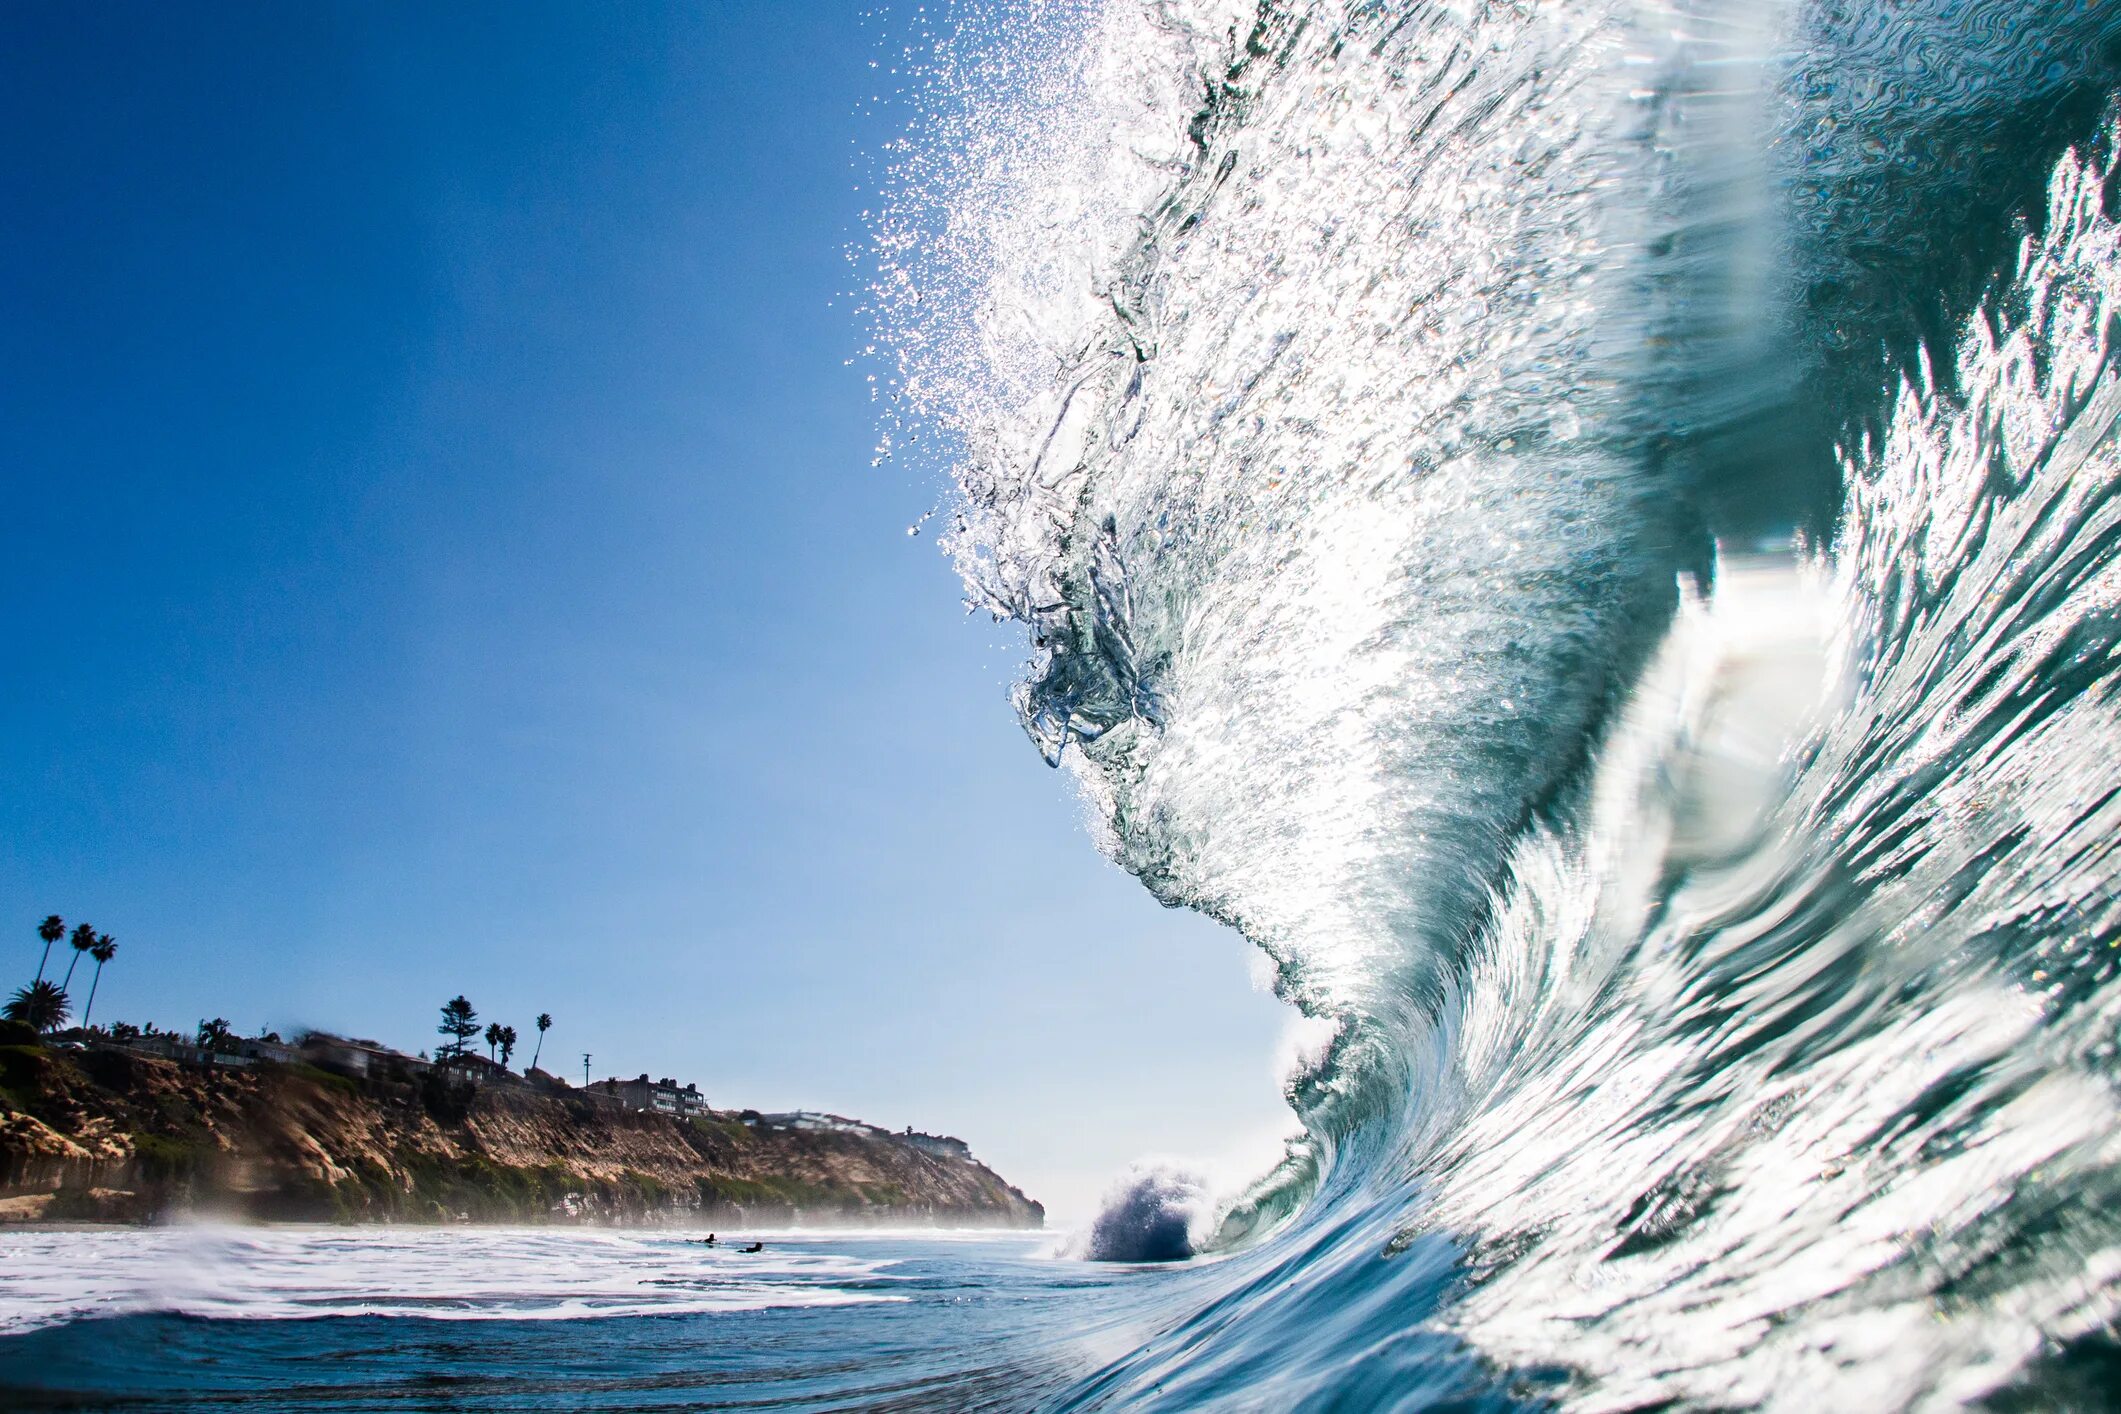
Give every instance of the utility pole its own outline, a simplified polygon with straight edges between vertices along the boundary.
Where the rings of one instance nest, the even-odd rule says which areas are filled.
[[[582,1059],[584,1070],[584,1089],[588,1088],[590,1081],[590,1064],[592,1057],[590,1053],[582,1053]]]

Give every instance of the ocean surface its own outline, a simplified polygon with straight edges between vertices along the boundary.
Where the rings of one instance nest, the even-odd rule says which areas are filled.
[[[869,253],[883,456],[943,469],[955,487],[934,522],[976,608],[1023,629],[1025,669],[1013,703],[1035,748],[1079,783],[1092,841],[1162,901],[1219,919],[1267,958],[1278,994],[1306,1019],[1286,1088],[1305,1133],[1256,1183],[1220,1192],[1178,1167],[1134,1174],[1069,1256],[1020,1239],[788,1237],[751,1266],[654,1236],[521,1233],[68,1234],[5,1238],[6,1381],[196,1406],[1149,1410],[2108,1409],[2121,1397],[2121,367],[2121,227],[2115,163],[2121,5],[2078,0],[1303,1],[932,5],[901,16],[877,101],[906,120],[876,165]]]
[[[763,1232],[763,1253],[700,1247],[692,1230],[249,1228],[203,1225],[144,1230],[11,1233],[0,1239],[0,1409],[172,1411],[224,1408],[327,1410],[1019,1410],[1066,1399],[1084,1378],[1147,1341],[1171,1309],[1208,1297],[1222,1263],[1135,1265],[1058,1260],[1055,1234]],[[1493,1408],[1509,1407],[1501,1381],[1445,1338],[1417,1336],[1413,1376],[1429,1391],[1490,1389]],[[1432,1295],[1448,1279],[1449,1257],[1417,1261]]]

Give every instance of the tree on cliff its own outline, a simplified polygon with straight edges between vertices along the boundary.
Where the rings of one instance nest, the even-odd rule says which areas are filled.
[[[444,1061],[464,1056],[472,1040],[479,1035],[477,1014],[467,998],[460,994],[443,1005],[438,1033],[451,1039],[438,1049],[437,1058]]]
[[[499,1026],[498,1044],[500,1065],[505,1069],[509,1063],[518,1040],[516,1029],[511,1025]]]
[[[536,1070],[545,1032],[549,1030],[552,1024],[552,1019],[549,1014],[540,1013],[535,1020],[535,1024],[538,1034],[533,1057],[529,1069]]]
[[[55,914],[46,917],[39,926],[38,932],[43,944],[43,951],[35,981],[42,981],[52,945],[65,936],[65,926],[60,916]]]
[[[96,971],[92,980],[91,991],[85,1005],[81,1025],[87,1028],[103,966],[113,958],[117,949],[117,943],[108,935],[101,935],[90,952],[96,963]]]
[[[236,1039],[230,1024],[225,1018],[217,1017],[209,1020],[201,1019],[196,1036],[198,1047],[211,1053],[218,1053],[231,1049]]]
[[[67,995],[58,985],[47,980],[40,979],[16,991],[0,1012],[8,1020],[24,1023],[41,1033],[62,1026],[68,1018],[70,1005]]]
[[[72,974],[80,959],[94,947],[97,940],[97,935],[93,927],[85,922],[74,929],[68,940],[75,954],[70,962],[65,979],[60,985],[62,991],[70,988]]]
[[[489,1047],[489,1058],[494,1060],[500,1043],[502,1028],[498,1022],[491,1022],[485,1029],[484,1037]]]

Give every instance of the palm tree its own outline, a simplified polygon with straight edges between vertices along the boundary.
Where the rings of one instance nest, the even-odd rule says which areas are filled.
[[[517,1032],[511,1024],[499,1028],[499,1057],[501,1066],[505,1069],[508,1065],[518,1039]]]
[[[501,1040],[502,1028],[498,1022],[490,1022],[487,1026],[484,1034],[486,1042],[489,1046],[490,1058],[493,1058]]]
[[[235,1039],[230,1023],[223,1017],[200,1021],[197,1033],[197,1043],[200,1048],[211,1053],[216,1053],[232,1045]]]
[[[82,923],[73,930],[68,940],[74,952],[74,956],[70,962],[66,977],[61,986],[62,991],[70,988],[71,976],[81,957],[89,952],[96,945],[97,935],[93,927],[86,923]]]
[[[111,960],[117,950],[117,944],[108,934],[100,936],[90,952],[96,963],[96,971],[92,980],[91,991],[83,1012],[81,1025],[87,1027],[97,989],[100,983],[100,974],[104,965]]]
[[[529,1069],[536,1070],[541,1049],[544,1033],[549,1030],[553,1020],[548,1013],[540,1013],[535,1020],[535,1024],[538,1036],[534,1051],[533,1060]]]
[[[44,945],[36,980],[42,981],[51,946],[65,936],[65,926],[60,916],[55,914],[47,916],[39,926],[38,933]]]
[[[40,1033],[56,1029],[68,1020],[70,1003],[64,990],[48,980],[38,979],[28,986],[17,990],[0,1012],[6,1019],[27,1024]]]

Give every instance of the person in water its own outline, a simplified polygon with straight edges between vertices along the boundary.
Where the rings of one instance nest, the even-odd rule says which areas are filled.
[[[747,1253],[755,1253],[763,1250],[764,1245],[762,1241],[755,1241],[753,1244],[740,1250]]]
[[[711,1233],[705,1238],[700,1240],[701,1245],[712,1247],[716,1245],[716,1234]]]

